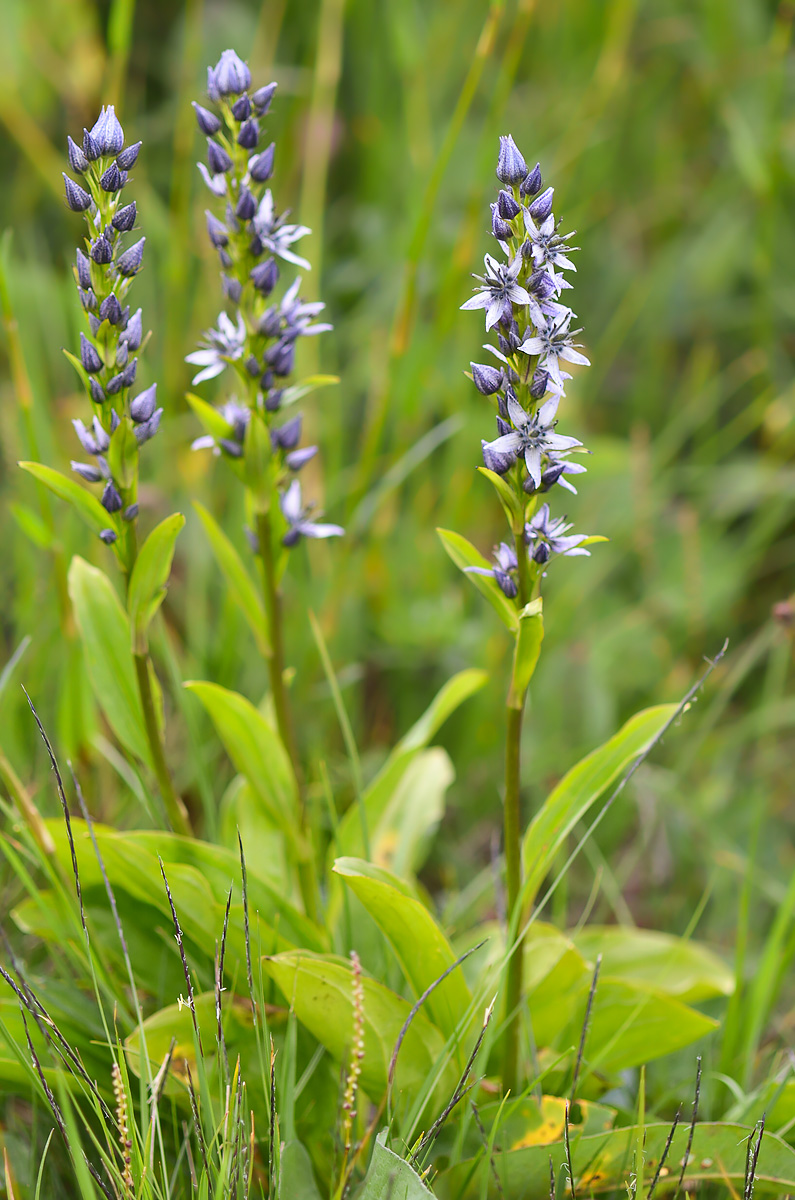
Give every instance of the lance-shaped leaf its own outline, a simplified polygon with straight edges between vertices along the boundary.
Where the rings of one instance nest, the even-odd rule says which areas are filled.
[[[76,555],[68,571],[68,586],[77,625],[84,649],[89,678],[98,703],[115,734],[128,751],[150,766],[151,762],[133,661],[129,620],[110,581],[104,573]]]
[[[482,466],[477,468],[478,472],[490,481],[496,492],[513,532],[518,534],[523,530],[524,522],[524,506],[521,500],[503,477],[488,468]]]
[[[515,606],[504,594],[491,574],[492,566],[468,540],[455,532],[443,529],[437,529],[441,542],[452,561],[490,602],[503,623],[510,632],[517,633],[518,627],[518,615]],[[465,568],[473,566],[483,568],[490,574],[484,575],[467,572]]]
[[[542,609],[542,600],[540,597],[525,606],[519,614],[519,630],[515,645],[510,688],[507,702],[509,707],[519,709],[523,707],[525,695],[539,658],[544,632]]]
[[[207,433],[217,440],[234,438],[234,427],[229,423],[220,411],[199,397],[191,393],[187,393],[186,398],[191,408]]]
[[[676,704],[666,704],[643,710],[630,719],[613,738],[590,754],[567,773],[546,800],[526,831],[522,848],[525,877],[523,904],[531,903],[556,853],[568,834],[604,790],[617,780],[624,771],[654,743],[677,710]]]
[[[170,575],[176,540],[185,523],[183,514],[175,513],[164,520],[149,534],[138,555],[131,575],[128,594],[128,610],[130,619],[133,651],[137,654],[146,654],[148,626],[166,596],[166,585]]]
[[[314,390],[339,383],[339,376],[317,374],[308,377],[296,384],[287,387],[282,391],[281,402],[281,408],[296,402]]]
[[[20,467],[42,483],[57,496],[71,504],[81,518],[96,535],[109,526],[109,516],[96,497],[76,481],[47,466],[34,462],[19,462]]]
[[[193,501],[193,505],[201,521],[220,569],[229,587],[231,596],[244,616],[255,638],[261,653],[270,657],[271,649],[267,632],[267,620],[265,610],[257,589],[233,544],[206,508],[197,501]]]
[[[383,1130],[377,1137],[367,1175],[361,1189],[357,1194],[358,1200],[425,1200],[433,1195],[410,1164],[386,1145],[387,1130]]]

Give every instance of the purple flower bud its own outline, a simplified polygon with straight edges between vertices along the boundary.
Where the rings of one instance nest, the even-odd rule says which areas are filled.
[[[318,446],[310,446],[292,451],[285,456],[285,464],[292,472],[298,472],[309,461],[315,456],[318,450]]]
[[[93,434],[98,453],[104,453],[109,449],[110,443],[110,436],[104,428],[99,419],[95,416],[92,423]],[[112,413],[111,425],[113,430],[115,427]],[[115,423],[118,424],[118,418]]]
[[[262,386],[266,389],[267,393],[265,399],[265,409],[269,412],[275,412],[279,410],[281,406],[284,388],[271,388],[269,383],[266,383],[266,379],[272,379],[272,372],[268,371],[262,378]]]
[[[496,416],[496,423],[498,432],[498,436],[502,436],[506,435],[512,431],[512,427],[510,423],[500,416]]]
[[[302,419],[300,413],[278,429],[272,430],[271,435],[273,446],[284,450],[294,450],[300,440]]]
[[[550,215],[552,208],[554,192],[554,188],[551,187],[547,189],[532,202],[528,210],[530,215],[536,223],[541,223]]]
[[[89,483],[94,483],[99,482],[102,478],[101,471],[95,466],[74,461],[70,462],[71,469]]]
[[[81,361],[84,368],[89,374],[97,373],[102,369],[103,363],[97,350],[81,331],[80,338],[80,347]]]
[[[218,443],[219,447],[229,456],[235,458],[239,458],[243,456],[244,451],[243,446],[236,442],[226,438],[221,438]]]
[[[97,297],[91,288],[87,289],[78,289],[80,302],[85,312],[93,312],[97,306]]]
[[[135,431],[136,439],[140,445],[151,439],[156,433],[159,427],[161,417],[163,412],[163,408],[155,409],[155,411],[150,419],[146,422],[136,426]]]
[[[219,61],[214,68],[214,82],[220,96],[233,94],[237,95],[245,91],[250,87],[251,77],[249,68],[238,56],[234,50],[228,49],[223,52]]]
[[[142,238],[120,256],[117,263],[117,267],[120,274],[127,277],[133,276],[139,272],[142,266],[143,250],[146,239]]]
[[[538,540],[533,548],[531,558],[537,563],[542,565],[548,562],[551,554],[550,546],[546,542]]]
[[[254,355],[250,355],[245,362],[246,369],[251,376],[255,377],[259,375],[261,370],[260,364],[258,360]]]
[[[120,339],[116,348],[115,361],[117,368],[122,368],[127,364],[129,357],[129,348],[127,342]]]
[[[91,286],[91,281],[90,262],[86,255],[78,248],[76,251],[76,272],[78,283],[83,288],[88,290]]]
[[[130,415],[135,424],[143,424],[151,419],[155,410],[156,402],[156,383],[152,385],[140,393],[130,402]]]
[[[509,224],[502,220],[499,215],[496,204],[491,204],[492,220],[492,232],[494,237],[501,242],[505,242],[513,236],[512,230]]]
[[[279,310],[273,307],[269,307],[265,311],[260,319],[258,326],[258,330],[264,337],[273,338],[278,336],[281,330],[281,316]]]
[[[112,481],[108,481],[104,489],[101,499],[101,503],[108,513],[114,513],[120,510],[123,504],[122,498]]]
[[[250,277],[256,289],[266,296],[270,294],[278,281],[279,277],[279,271],[275,260],[272,256],[263,262],[256,265],[250,272]]]
[[[266,352],[266,359],[269,363],[275,375],[282,377],[289,375],[293,370],[295,355],[295,348],[292,342],[286,343],[280,342]]]
[[[94,262],[100,265],[106,265],[111,262],[113,254],[111,243],[103,232],[91,245],[89,253]]]
[[[99,316],[101,321],[108,320],[110,324],[115,325],[120,323],[122,316],[122,311],[121,306],[115,294],[112,291],[101,303],[99,309]]]
[[[247,94],[243,94],[232,106],[232,114],[237,122],[244,122],[250,117],[251,111],[251,102]]]
[[[502,385],[502,373],[499,369],[487,364],[470,363],[474,383],[480,393],[484,395],[491,395],[499,391]]]
[[[498,196],[497,205],[498,211],[501,218],[506,221],[512,221],[521,211],[521,207],[515,200],[511,194],[504,190],[501,190]]]
[[[89,162],[82,149],[68,136],[68,157],[71,168],[76,172],[82,174],[88,169]]]
[[[238,201],[235,210],[235,214],[240,220],[247,221],[252,219],[257,210],[257,203],[255,198],[248,188],[242,185],[240,189]]]
[[[233,265],[233,259],[226,249],[219,247],[218,250],[218,255],[221,266],[225,270],[229,270]]]
[[[124,136],[123,129],[115,113],[113,104],[102,108],[100,115],[91,131],[91,135],[102,154],[114,156],[120,152],[124,143]]]
[[[527,289],[543,299],[549,299],[555,292],[555,285],[548,272],[542,268],[533,272],[527,283]],[[527,243],[532,246],[532,242]]]
[[[273,172],[275,149],[275,143],[272,143],[263,151],[249,160],[249,171],[251,178],[258,182],[265,182],[270,178]]]
[[[517,585],[510,575],[499,568],[496,567],[492,575],[507,598],[514,599],[518,593],[518,589]]]
[[[140,347],[142,339],[142,310],[139,308],[128,321],[126,327],[121,336],[128,346],[130,351],[135,351]]]
[[[526,177],[520,185],[520,193],[523,197],[534,196],[541,190],[542,184],[542,178],[540,164],[538,162],[531,172]]]
[[[252,150],[256,148],[258,143],[260,134],[259,125],[256,119],[252,118],[245,121],[242,125],[238,134],[237,142],[243,149]]]
[[[116,158],[116,162],[121,171],[126,172],[132,169],[136,162],[142,145],[142,141],[139,141],[121,151]]]
[[[194,102],[193,106],[200,131],[206,136],[211,137],[220,130],[222,123],[216,114]]]
[[[129,204],[117,210],[112,219],[112,225],[118,232],[129,232],[134,226],[137,214],[136,204],[134,201]]]
[[[215,69],[208,66],[207,71],[207,93],[210,100],[217,102],[221,99],[221,95],[217,85]]]
[[[104,403],[106,399],[106,395],[104,390],[96,379],[92,378],[88,381],[92,399],[96,404],[100,405]]]
[[[137,358],[133,358],[128,364],[123,371],[113,377],[107,384],[106,389],[109,394],[114,395],[124,389],[131,387],[134,383],[137,371]]]
[[[235,304],[239,304],[242,294],[242,285],[238,280],[226,275],[222,275],[222,285],[224,293],[231,302]]]
[[[228,153],[217,143],[208,138],[208,163],[212,175],[222,174],[228,171],[232,165],[232,160]]]
[[[117,534],[113,529],[107,528],[101,531],[99,535],[100,539],[107,545],[113,544],[117,539]]]
[[[123,519],[128,522],[133,521],[138,516],[139,508],[138,502],[128,506],[123,513]]]
[[[89,208],[92,202],[92,196],[63,172],[63,177],[65,185],[65,194],[67,205],[72,211],[79,212],[84,211]]]
[[[101,156],[102,151],[100,146],[89,131],[84,128],[83,133],[83,151],[86,157],[90,162],[95,161]]]
[[[226,226],[209,210],[206,210],[207,228],[208,234],[211,242],[216,248],[226,246],[229,240]]]
[[[122,173],[115,162],[112,162],[100,178],[100,185],[103,190],[110,193],[114,193],[120,190],[123,186],[122,177]]]
[[[534,374],[530,389],[530,394],[532,398],[537,400],[542,398],[546,394],[548,383],[548,372],[542,369],[537,369]]]
[[[482,441],[482,453],[485,466],[497,474],[501,475],[507,472],[515,461],[515,455],[511,453],[504,453],[493,450],[486,441]]]
[[[260,116],[265,115],[270,107],[277,85],[275,81],[256,90],[251,97],[252,104]]]
[[[528,170],[527,165],[511,135],[500,137],[500,146],[496,173],[499,180],[503,183],[514,185],[518,184],[526,177]]]

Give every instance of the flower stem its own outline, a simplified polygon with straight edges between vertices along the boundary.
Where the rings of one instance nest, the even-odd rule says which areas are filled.
[[[151,683],[149,657],[148,653],[136,653],[134,657],[137,682],[142,705],[145,727],[155,773],[168,818],[176,833],[188,836],[192,833],[186,808],[182,800],[176,792],[165,757],[165,751]]]
[[[283,597],[277,578],[273,550],[272,530],[269,511],[257,513],[258,552],[262,565],[271,652],[268,661],[271,689],[278,731],[290,759],[299,799],[301,833],[309,844],[307,855],[299,851],[297,866],[300,887],[306,915],[314,920],[317,915],[315,873],[308,827],[302,770],[298,754],[293,720],[285,683],[285,663],[283,617]]]

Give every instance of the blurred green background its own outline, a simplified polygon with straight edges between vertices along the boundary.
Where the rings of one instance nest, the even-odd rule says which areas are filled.
[[[19,683],[25,682],[61,755],[78,759],[93,811],[110,821],[139,826],[144,819],[90,698],[59,596],[57,561],[40,547],[48,503],[15,465],[36,444],[42,460],[65,471],[78,446],[69,422],[86,408],[61,347],[74,347],[83,321],[69,269],[81,223],[61,200],[66,138],[94,120],[101,102],[115,101],[129,141],[145,141],[131,186],[148,255],[135,291],[153,335],[140,380],[157,382],[167,418],[144,460],[145,526],[178,506],[189,515],[155,653],[167,693],[170,761],[195,811],[215,806],[231,771],[198,707],[176,687],[178,677],[211,678],[260,700],[267,674],[218,577],[189,501],[208,504],[244,551],[239,492],[221,463],[188,449],[198,431],[183,399],[191,376],[182,359],[220,310],[217,269],[204,232],[205,193],[194,164],[204,149],[188,102],[202,95],[205,65],[229,45],[250,61],[255,83],[280,83],[267,128],[277,144],[274,196],[315,231],[303,245],[315,267],[303,290],[326,301],[335,332],[302,347],[303,369],[336,372],[342,381],[306,403],[304,417],[323,454],[306,483],[349,536],[295,553],[288,593],[288,634],[301,736],[314,785],[325,760],[340,805],[351,799],[348,762],[305,611],[319,613],[368,774],[456,668],[487,666],[493,680],[441,733],[458,773],[426,882],[435,888],[464,883],[488,863],[499,812],[502,712],[509,646],[491,611],[450,565],[433,531],[438,524],[461,531],[485,552],[502,534],[502,517],[488,483],[476,475],[481,437],[494,437],[490,410],[461,372],[482,357],[482,316],[458,311],[489,246],[498,134],[509,132],[556,190],[555,211],[582,247],[572,300],[593,367],[571,383],[561,426],[593,449],[578,497],[553,496],[581,530],[610,537],[589,559],[557,562],[546,587],[547,636],[526,725],[526,813],[565,770],[640,706],[680,697],[727,636],[731,647],[704,695],[609,816],[555,903],[574,922],[597,881],[594,913],[683,932],[708,891],[698,932],[732,948],[740,883],[756,836],[760,866],[751,883],[755,927],[766,927],[795,865],[791,840],[794,701],[788,687],[795,556],[795,393],[793,389],[795,97],[791,43],[794,6],[769,0],[521,0],[488,5],[481,0],[268,0],[264,5],[196,0],[2,0],[0,55],[0,228],[5,228],[5,332],[0,370],[0,655],[5,662],[30,637],[1,700],[2,748],[48,814],[57,811],[48,771]],[[108,558],[68,510],[51,506],[63,553]]]

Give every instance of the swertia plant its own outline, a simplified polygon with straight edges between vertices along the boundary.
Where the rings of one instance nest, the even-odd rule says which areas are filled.
[[[510,538],[496,547],[491,567],[466,540],[447,531],[440,531],[447,552],[484,592],[516,640],[507,702],[504,807],[504,845],[509,926],[514,940],[520,922],[522,882],[520,797],[522,720],[528,686],[538,660],[543,634],[541,584],[555,557],[589,555],[588,545],[603,538],[572,534],[564,516],[553,517],[544,496],[558,485],[575,492],[569,477],[585,472],[585,467],[569,456],[584,449],[579,439],[556,432],[558,409],[569,375],[567,364],[590,365],[574,341],[573,310],[560,302],[561,293],[572,286],[562,272],[576,269],[570,259],[572,234],[560,235],[552,210],[554,188],[543,189],[540,163],[530,170],[511,136],[501,137],[496,175],[502,186],[491,208],[493,233],[505,261],[485,255],[485,271],[473,296],[460,307],[466,310],[485,310],[486,333],[496,331],[497,345],[485,345],[497,364],[471,363],[471,377],[478,391],[495,405],[498,437],[481,443],[484,466],[478,468],[494,485],[510,525]],[[507,1027],[504,1051],[503,1081],[506,1090],[516,1085],[523,960],[521,940],[511,947],[505,998]]]

